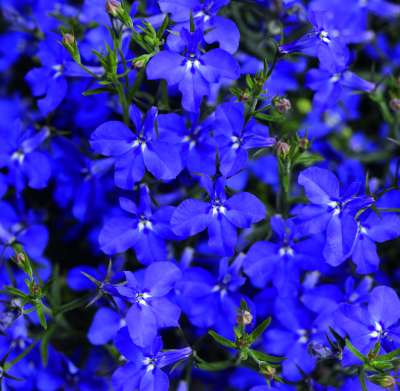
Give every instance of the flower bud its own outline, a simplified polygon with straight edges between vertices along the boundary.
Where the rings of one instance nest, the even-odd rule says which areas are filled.
[[[75,37],[71,34],[69,33],[67,33],[63,35],[63,44],[66,45],[74,45],[75,41]]]
[[[260,369],[262,375],[263,375],[268,379],[270,380],[274,378],[276,374],[276,370],[275,368],[268,365],[263,365]]]
[[[396,112],[400,112],[400,99],[398,98],[395,98],[391,99],[389,104],[391,109]]]
[[[249,311],[245,310],[239,310],[237,315],[236,320],[237,324],[244,326],[248,325],[252,323],[253,317],[251,313]]]
[[[117,17],[121,9],[121,4],[119,1],[115,0],[106,0],[106,3],[105,8],[107,13],[113,17]]]
[[[299,140],[299,144],[300,148],[304,149],[304,150],[308,149],[309,145],[309,141],[308,138],[304,137],[305,138],[300,138]]]
[[[285,156],[289,153],[290,149],[290,145],[283,141],[279,141],[276,143],[276,147],[277,153],[279,156]]]
[[[68,51],[73,59],[78,63],[80,63],[81,59],[80,60],[80,55],[76,40],[74,36],[75,35],[73,35],[69,33],[64,33],[63,36],[62,40],[62,44]]]
[[[392,389],[397,383],[396,384],[396,380],[393,376],[389,375],[373,375],[369,377],[369,380],[378,385],[383,386],[381,387]]]
[[[26,258],[24,253],[20,252],[21,253],[17,253],[15,257],[15,261],[18,265],[22,265],[26,262]]]
[[[292,106],[290,100],[284,97],[277,97],[273,102],[276,109],[279,113],[284,114],[288,113],[291,110]]]

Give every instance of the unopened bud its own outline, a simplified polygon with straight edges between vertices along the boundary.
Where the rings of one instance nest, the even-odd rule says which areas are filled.
[[[19,265],[21,265],[25,263],[26,261],[26,257],[24,253],[17,253],[15,259],[16,263]]]
[[[116,18],[121,8],[121,4],[119,1],[115,0],[106,0],[106,4],[105,6],[106,12],[110,15]]]
[[[391,389],[392,388],[397,384],[396,380],[393,376],[387,375],[374,375],[369,377],[369,380],[378,385],[382,386],[382,387]]]
[[[276,374],[276,370],[275,368],[268,365],[264,365],[259,369],[261,370],[261,374],[265,376],[266,378],[270,380],[274,378]]]
[[[398,98],[394,98],[392,99],[391,99],[389,104],[391,109],[396,112],[399,112],[400,110],[400,99]]]
[[[81,59],[80,60],[80,55],[76,40],[74,36],[75,35],[73,35],[69,33],[64,33],[63,36],[62,40],[62,44],[68,51],[73,59],[78,63],[80,63]]]
[[[239,99],[241,101],[248,101],[250,97],[249,93],[247,91],[243,91],[240,96]]]
[[[292,106],[290,100],[284,97],[276,97],[278,98],[274,99],[274,105],[276,109],[279,113],[284,114],[288,113],[291,110]]]
[[[309,140],[305,137],[300,139],[299,140],[299,144],[300,148],[304,149],[308,149],[309,145]]]
[[[251,313],[249,311],[245,310],[239,310],[236,320],[237,324],[244,326],[248,325],[252,323],[253,317]]]
[[[74,45],[75,41],[75,37],[71,34],[69,33],[67,33],[63,35],[63,44],[66,45]]]
[[[290,145],[285,142],[281,141],[278,141],[276,144],[277,154],[280,156],[285,156],[289,153],[290,149]]]

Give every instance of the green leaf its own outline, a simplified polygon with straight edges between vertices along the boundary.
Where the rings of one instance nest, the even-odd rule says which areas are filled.
[[[253,330],[249,336],[250,337],[250,341],[253,342],[261,335],[262,335],[271,322],[271,317],[268,317]]]
[[[359,375],[360,384],[361,384],[362,391],[368,391],[368,389],[367,389],[364,375],[364,371],[361,371]]]
[[[355,356],[361,361],[365,363],[368,363],[368,359],[351,343],[349,339],[346,338],[345,342],[346,346],[353,354]]]
[[[252,357],[256,358],[256,360],[265,362],[270,363],[279,363],[285,360],[285,357],[275,356],[269,355],[265,353],[256,350],[250,349],[249,348],[249,352]]]
[[[107,87],[100,87],[98,88],[92,89],[84,91],[82,94],[84,96],[88,96],[95,95],[103,93],[108,93],[113,92],[112,89],[111,89]]]
[[[222,345],[226,347],[235,349],[237,348],[235,342],[232,341],[224,337],[212,330],[209,330],[208,334],[217,342]]]
[[[168,15],[166,15],[164,19],[162,24],[157,33],[157,38],[160,39],[161,39],[165,31],[168,27],[170,23],[170,20]]]
[[[44,314],[44,310],[43,303],[41,302],[37,302],[35,305],[36,310],[41,326],[45,329],[47,329],[47,323],[46,318]]]
[[[47,331],[44,335],[41,341],[40,348],[41,357],[43,366],[46,367],[48,362],[48,348],[49,342],[56,329],[55,325],[53,324]]]
[[[20,290],[11,286],[6,286],[5,289],[5,291],[9,294],[24,298],[25,299],[29,296]]]
[[[30,345],[21,353],[16,357],[12,360],[5,363],[3,367],[4,371],[8,371],[11,367],[27,356],[36,345],[38,343],[39,339],[37,339]]]
[[[391,360],[400,356],[400,349],[393,350],[393,351],[383,355],[380,355],[375,359],[379,361],[384,361]]]
[[[196,366],[201,369],[208,371],[218,371],[226,369],[232,366],[233,365],[233,361],[232,360],[228,360],[215,362],[208,362],[199,357],[195,351],[194,350],[193,355],[193,356],[196,361]]]
[[[317,154],[313,154],[308,152],[303,152],[295,159],[294,163],[296,164],[300,164],[306,166],[310,166],[316,163],[324,160],[325,159],[321,156]]]
[[[274,113],[270,115],[269,114],[261,113],[257,113],[256,115],[255,113],[255,118],[266,122],[275,122],[280,123],[284,121],[285,121],[285,117],[278,113]]]

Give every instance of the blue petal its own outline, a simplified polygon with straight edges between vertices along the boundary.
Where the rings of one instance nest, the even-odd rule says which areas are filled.
[[[136,228],[135,219],[123,217],[118,217],[116,218],[112,218],[107,221],[101,231],[99,237],[99,243],[102,251],[110,255],[123,252],[134,246],[138,239],[138,234]]]
[[[143,287],[148,290],[153,297],[160,297],[164,296],[173,288],[177,281],[181,278],[182,274],[179,268],[171,262],[155,262],[147,267],[144,278]]]
[[[250,193],[244,192],[234,195],[224,203],[227,208],[226,217],[230,222],[236,226],[241,228],[245,228],[249,227],[253,224],[258,222],[264,219],[266,215],[266,210],[264,205],[257,197]]]
[[[117,121],[110,121],[102,124],[94,130],[90,138],[90,143],[95,152],[99,153],[106,156],[119,156],[127,152],[132,148],[132,144],[135,138],[134,134],[124,123]]]
[[[211,223],[208,228],[209,237],[208,244],[212,250],[213,250],[219,255],[233,256],[234,250],[237,240],[237,234],[236,230],[234,226],[228,219],[223,216],[219,216],[211,219]]]
[[[344,262],[349,257],[356,239],[358,228],[357,224],[353,217],[345,214],[344,216],[336,215],[331,218],[328,224],[326,234],[326,243],[323,250],[323,254],[327,262],[328,263],[333,266],[337,266]]]
[[[169,85],[174,85],[180,82],[184,78],[185,74],[185,65],[184,67],[185,58],[178,54],[171,51],[161,51],[152,58],[149,62],[146,69],[148,80],[162,79],[166,79]]]
[[[151,306],[153,310],[157,320],[157,324],[158,328],[175,327],[179,327],[179,320],[181,312],[180,308],[169,300],[165,298],[157,298],[151,300]]]
[[[339,182],[334,174],[328,170],[315,167],[311,167],[301,172],[298,178],[298,183],[303,186],[307,196],[312,203],[320,205],[325,205],[333,200],[338,199],[340,192]]]
[[[205,64],[201,66],[200,65],[199,70],[203,76],[208,82],[213,83],[218,82],[221,78],[225,78],[229,79],[234,80],[238,79],[240,75],[240,68],[238,64],[234,58],[227,52],[221,49],[213,49],[208,52],[201,57],[201,61]]]
[[[171,219],[171,225],[173,230],[177,235],[185,237],[194,235],[204,230],[210,223],[210,218],[209,213],[210,205],[207,203],[199,200],[189,199],[182,202],[175,210]]]
[[[61,102],[64,98],[67,92],[68,84],[64,77],[58,77],[50,80],[47,91],[46,96],[42,99],[38,100],[37,104],[42,114],[45,116],[58,107]]]
[[[146,167],[157,179],[168,180],[175,179],[182,169],[181,159],[178,148],[171,144],[159,141],[154,141],[145,148],[143,152],[143,159]]]
[[[137,346],[142,347],[150,346],[153,342],[157,335],[157,322],[156,317],[152,310],[148,305],[144,305],[140,306],[135,303],[128,311],[126,317],[127,326],[129,331],[129,334],[133,341]]]
[[[169,380],[167,375],[163,371],[156,367],[153,371],[147,371],[143,377],[140,384],[140,391],[168,391],[169,387]]]
[[[44,153],[38,152],[34,152],[26,155],[22,166],[22,170],[26,176],[28,180],[28,184],[30,188],[37,189],[41,189],[46,187],[49,179],[51,175],[51,168],[50,163],[48,157]]]
[[[399,321],[400,317],[400,301],[397,294],[393,289],[386,286],[378,286],[372,290],[369,300],[368,307],[369,312],[373,321],[377,322],[381,322],[387,328]]]
[[[106,307],[101,307],[96,313],[94,317],[91,325],[88,332],[87,336],[90,342],[94,345],[103,345],[113,339],[120,327],[120,316],[114,311]]]
[[[143,178],[145,171],[143,156],[138,149],[130,151],[123,155],[116,161],[114,179],[116,186],[125,189],[132,190],[135,184]]]
[[[220,48],[232,54],[236,52],[239,46],[240,33],[236,25],[232,20],[222,17],[218,16],[214,16],[211,21],[207,26],[204,38],[206,42],[210,44],[215,42],[219,43]]]

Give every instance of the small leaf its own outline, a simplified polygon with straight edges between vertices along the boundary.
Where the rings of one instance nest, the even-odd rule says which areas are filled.
[[[255,328],[249,336],[252,343],[260,336],[262,335],[271,322],[271,317],[269,317],[266,319]]]
[[[349,339],[346,338],[345,342],[346,346],[353,354],[355,356],[361,361],[365,363],[368,363],[368,359],[351,343]]]
[[[236,344],[232,341],[224,337],[212,330],[209,330],[208,334],[217,342],[222,345],[226,347],[236,349]]]
[[[400,349],[395,349],[393,351],[383,355],[380,355],[375,359],[381,361],[391,360],[400,356]]]
[[[109,88],[105,87],[100,87],[98,88],[92,89],[84,91],[82,94],[84,96],[88,96],[95,95],[103,93],[108,93],[113,91]]]
[[[269,363],[279,363],[285,360],[285,357],[275,356],[269,355],[265,353],[256,350],[250,349],[249,348],[249,353],[258,360],[261,361]]]
[[[303,152],[296,158],[294,164],[300,164],[304,166],[310,166],[316,163],[324,160],[325,159],[321,156],[317,154],[313,154],[308,152]]]
[[[45,329],[47,329],[47,323],[46,318],[44,314],[44,310],[43,303],[41,302],[37,302],[35,305],[36,310],[41,326]]]

